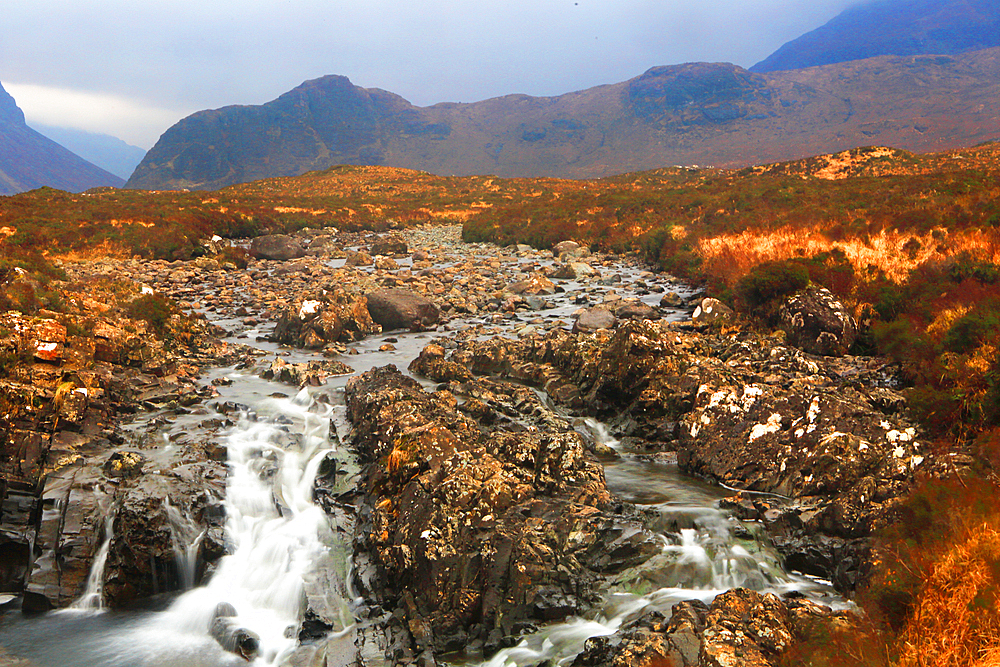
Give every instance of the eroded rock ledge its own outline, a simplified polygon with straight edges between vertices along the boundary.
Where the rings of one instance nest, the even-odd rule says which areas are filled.
[[[613,500],[606,488],[602,467],[586,454],[581,436],[547,410],[530,389],[508,384],[470,381],[464,393],[477,395],[461,404],[450,391],[428,392],[390,365],[350,379],[346,393],[348,411],[355,428],[353,444],[363,464],[364,501],[357,536],[357,575],[368,588],[367,593],[404,623],[396,631],[410,634],[416,652],[429,656],[456,649],[484,647],[489,651],[514,642],[514,636],[534,622],[555,620],[581,611],[595,602],[603,577],[641,563],[660,551],[660,542]],[[388,656],[396,660],[406,659],[406,640],[399,654]]]
[[[480,374],[510,378],[544,389],[552,399],[572,410],[581,408],[604,417],[619,434],[632,438],[636,447],[652,453],[675,451],[681,469],[755,494],[742,494],[729,502],[740,518],[763,520],[784,555],[803,571],[832,579],[841,590],[851,590],[864,570],[868,535],[891,519],[893,508],[911,484],[914,471],[925,461],[916,428],[905,418],[903,397],[888,387],[890,369],[877,359],[816,357],[784,345],[781,339],[745,332],[723,335],[645,321],[623,323],[616,330],[576,334],[560,331],[511,339],[432,344],[410,365],[413,371],[440,382],[463,383]]]

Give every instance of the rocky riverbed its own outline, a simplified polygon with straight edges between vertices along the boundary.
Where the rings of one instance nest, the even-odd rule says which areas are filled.
[[[722,547],[688,544],[706,525],[624,501],[609,488],[604,468],[623,460],[672,469],[731,488],[711,509],[730,533],[777,551],[786,567],[824,580],[848,596],[867,571],[871,533],[887,523],[918,468],[931,465],[895,385],[895,369],[876,359],[813,354],[844,352],[854,323],[821,293],[802,294],[788,309],[785,332],[769,337],[736,325],[725,307],[627,257],[596,255],[569,242],[549,251],[461,243],[459,228],[438,226],[377,235],[318,230],[255,241],[247,269],[206,257],[191,262],[93,261],[64,265],[75,285],[97,285],[109,275],[132,285],[127,294],[78,293],[75,313],[5,314],[0,326],[12,369],[3,383],[5,449],[0,524],[0,583],[26,611],[65,607],[85,593],[92,564],[103,557],[96,588],[103,604],[120,609],[209,580],[227,550],[225,497],[234,471],[225,433],[250,412],[234,382],[263,382],[257,393],[312,387],[313,405],[301,418],[333,405],[331,448],[345,435],[347,448],[314,471],[313,500],[327,513],[327,530],[346,536],[325,550],[350,549],[350,564],[309,571],[294,654],[256,658],[269,664],[430,664],[492,655],[551,622],[595,613],[611,595],[664,578],[642,574],[669,553],[722,553]],[[772,574],[707,580],[697,601],[656,610],[646,598],[579,648],[578,664],[689,665],[771,664],[816,621],[844,623],[842,613],[786,593]],[[171,297],[196,318],[172,317],[161,331],[115,307],[151,294]],[[585,417],[606,422],[615,438],[613,447],[582,424]],[[284,476],[265,453],[253,469],[261,479]],[[289,498],[275,496],[279,516],[300,512]],[[740,587],[714,600],[719,580]],[[328,587],[335,587],[343,605],[329,602]]]

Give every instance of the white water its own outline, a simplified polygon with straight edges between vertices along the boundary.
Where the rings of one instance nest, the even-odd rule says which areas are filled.
[[[104,574],[107,559],[113,537],[113,527],[115,516],[114,510],[108,512],[104,525],[104,539],[94,557],[83,594],[69,608],[76,610],[100,610],[104,608],[103,591]]]
[[[323,510],[312,503],[312,490],[319,463],[333,447],[328,438],[332,410],[324,404],[313,401],[305,388],[294,399],[275,401],[281,413],[303,427],[297,442],[282,446],[288,435],[277,424],[242,421],[227,438],[230,470],[226,499],[228,551],[205,586],[186,592],[171,606],[162,622],[178,631],[204,634],[210,626],[216,605],[226,602],[236,608],[238,625],[260,636],[260,657],[253,664],[276,665],[295,649],[302,608],[303,578],[313,562],[327,549],[320,539],[328,520]]]

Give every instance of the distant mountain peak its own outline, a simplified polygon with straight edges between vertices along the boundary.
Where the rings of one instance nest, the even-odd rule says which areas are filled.
[[[24,115],[12,96],[0,85],[0,195],[8,195],[44,186],[71,191],[80,191],[99,186],[120,186],[124,184],[124,180],[92,164],[55,142],[27,126]]]
[[[948,55],[1000,46],[1000,3],[995,0],[871,0],[849,8],[823,26],[785,44],[767,58],[749,69],[754,72],[773,72],[846,62],[885,55],[904,56],[930,54]]]

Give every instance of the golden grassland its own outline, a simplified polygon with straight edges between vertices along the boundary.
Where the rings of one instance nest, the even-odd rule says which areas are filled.
[[[903,509],[903,519],[883,539],[880,563],[859,596],[872,625],[847,637],[819,638],[797,664],[837,665],[848,656],[857,665],[1000,665],[1000,509],[996,471],[1000,463],[1000,143],[924,156],[886,148],[867,148],[791,162],[736,170],[663,169],[592,181],[550,179],[446,178],[407,170],[376,167],[338,167],[293,178],[271,179],[210,192],[149,192],[103,189],[78,195],[44,189],[0,199],[0,281],[15,265],[34,273],[41,286],[36,294],[23,285],[0,295],[0,308],[57,308],[59,271],[51,260],[135,256],[186,260],[204,251],[201,241],[215,234],[230,238],[296,230],[304,227],[382,230],[416,224],[462,223],[465,240],[528,243],[542,248],[570,238],[597,249],[638,252],[664,269],[703,285],[743,314],[746,326],[773,328],[781,299],[810,283],[826,286],[855,313],[863,328],[855,353],[888,355],[900,363],[911,410],[932,438],[939,455],[970,454],[972,463],[950,479],[925,479]]]

